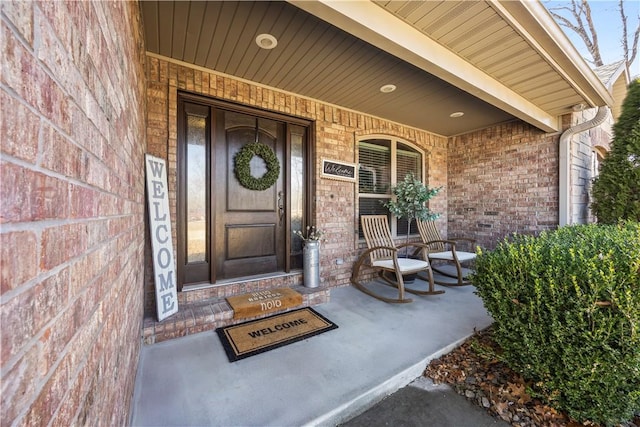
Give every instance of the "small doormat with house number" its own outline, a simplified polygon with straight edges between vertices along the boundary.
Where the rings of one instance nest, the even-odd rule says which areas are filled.
[[[248,318],[280,311],[298,306],[303,303],[303,298],[301,294],[290,288],[280,288],[268,290],[259,291],[225,298],[234,312],[234,319]]]
[[[255,320],[216,329],[230,362],[232,362],[280,347],[338,328],[336,324],[330,321],[311,308],[307,307],[275,315],[262,319]]]

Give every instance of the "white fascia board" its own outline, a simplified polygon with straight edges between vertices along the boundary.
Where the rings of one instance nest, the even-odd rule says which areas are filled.
[[[607,90],[611,93],[613,92],[613,87],[621,82],[627,87],[630,83],[630,79],[629,70],[626,64],[622,63],[611,76],[609,81],[606,85]]]
[[[408,24],[369,1],[289,0],[290,3],[311,14],[439,78],[547,132],[559,131],[560,125],[558,117],[549,114],[495,79]]]
[[[591,67],[587,64],[575,47],[544,6],[538,1],[488,0],[494,9],[522,36],[529,41],[530,45],[568,82],[577,93],[585,99],[590,107],[605,106],[611,107],[614,101],[610,93]]]

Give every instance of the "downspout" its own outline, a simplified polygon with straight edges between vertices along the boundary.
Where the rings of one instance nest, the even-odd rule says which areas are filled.
[[[596,113],[595,117],[586,122],[580,123],[568,129],[561,135],[559,143],[559,226],[563,226],[571,224],[571,181],[570,177],[571,169],[571,139],[574,135],[594,128],[605,122],[610,109],[606,106],[601,106]]]

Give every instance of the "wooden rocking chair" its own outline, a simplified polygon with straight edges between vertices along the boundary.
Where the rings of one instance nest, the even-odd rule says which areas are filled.
[[[462,286],[472,284],[467,277],[474,271],[470,268],[462,265],[476,259],[476,252],[467,252],[458,250],[456,245],[460,242],[466,242],[471,248],[475,248],[476,239],[466,238],[459,238],[444,240],[442,239],[434,221],[422,221],[418,220],[417,223],[419,232],[423,242],[427,247],[427,258],[432,262],[432,268],[437,274],[434,278],[435,283],[447,286]]]
[[[409,298],[405,298],[405,291],[420,295],[431,295],[444,293],[444,291],[435,291],[434,284],[430,263],[426,258],[420,259],[398,257],[398,250],[404,247],[417,247],[416,252],[422,256],[427,246],[420,243],[403,244],[396,246],[391,235],[386,215],[362,215],[361,224],[368,249],[360,255],[354,267],[351,278],[351,283],[363,292],[373,297],[389,303],[408,303],[413,301]],[[389,285],[397,288],[399,293],[398,299],[389,298],[379,295],[368,288],[359,280],[360,270],[368,260],[367,266],[378,270],[380,277]],[[403,275],[417,273],[426,272],[429,286],[427,291],[405,288]]]

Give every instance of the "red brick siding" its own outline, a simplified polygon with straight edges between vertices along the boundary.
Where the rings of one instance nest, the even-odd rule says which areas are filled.
[[[1,2],[2,17],[0,42],[3,59],[0,93],[2,108],[0,127],[0,224],[0,318],[2,326],[0,359],[1,409],[0,425],[127,425],[141,339],[143,284],[144,175],[140,171],[144,165],[145,137],[144,55],[141,18],[138,4],[130,2]]]
[[[451,138],[448,153],[448,232],[450,237],[474,236],[482,247],[493,248],[498,241],[515,232],[535,234],[543,230],[556,228],[558,221],[558,145],[559,135],[547,134],[522,122],[512,122],[464,135]]]
[[[173,222],[176,217],[175,204],[176,172],[177,94],[179,89],[315,121],[315,187],[312,197],[315,207],[313,222],[319,227],[327,230],[327,242],[323,244],[321,251],[321,280],[324,285],[337,286],[348,284],[353,263],[358,253],[356,229],[357,225],[356,186],[352,183],[320,178],[320,162],[323,157],[348,162],[356,161],[356,138],[370,134],[385,134],[402,138],[415,144],[427,152],[427,169],[430,186],[446,185],[447,139],[442,137],[380,119],[243,81],[207,70],[169,62],[163,58],[149,56],[147,63],[147,93],[149,109],[148,134],[148,152],[168,160],[171,211]],[[148,280],[145,290],[145,308],[148,314],[155,313],[153,284]],[[266,288],[286,285],[292,282],[290,278],[261,281],[257,286]],[[442,223],[446,225],[446,190],[431,206],[444,213]],[[219,290],[198,291],[198,299],[214,295]],[[240,292],[247,287],[233,284],[232,292]],[[337,259],[344,259],[344,264],[336,264]],[[174,228],[174,246],[177,241]],[[150,259],[146,267],[150,269]]]

